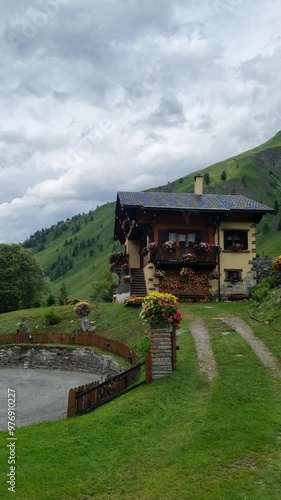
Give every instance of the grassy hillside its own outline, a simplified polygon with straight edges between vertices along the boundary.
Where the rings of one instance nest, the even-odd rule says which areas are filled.
[[[115,203],[108,203],[87,214],[79,214],[66,221],[62,221],[48,229],[38,231],[23,243],[26,248],[31,248],[34,254],[38,259],[44,270],[47,277],[51,279],[52,294],[58,295],[61,283],[65,282],[70,295],[82,298],[88,298],[91,291],[92,283],[98,281],[108,268],[108,256],[113,250],[118,250],[120,246],[118,242],[114,242],[113,236],[114,214]]]
[[[184,315],[181,333],[178,337],[178,369],[172,376],[136,390],[85,416],[29,426],[17,430],[16,498],[23,500],[30,498],[37,500],[83,500],[127,499],[158,500],[192,499],[196,500],[223,499],[250,499],[276,500],[280,498],[281,449],[280,435],[281,423],[281,404],[280,379],[276,378],[261,364],[252,350],[240,337],[220,320],[230,314],[240,315],[249,322],[258,337],[262,340],[281,362],[281,337],[268,326],[249,319],[246,303],[221,303],[209,305],[201,304],[181,305]],[[208,325],[219,373],[217,379],[211,384],[199,373],[194,344],[189,329],[192,316],[200,316]],[[128,309],[119,304],[100,305],[100,320],[114,323],[109,335],[124,339],[132,346],[144,331],[139,322],[138,310]],[[0,432],[0,439],[0,494],[1,498],[8,498],[6,475],[8,469],[7,432]],[[108,334],[110,325],[104,325],[99,333]]]
[[[86,298],[90,295],[93,282],[97,282],[108,267],[108,255],[113,251],[119,249],[119,244],[113,240],[114,211],[114,202],[102,206],[87,214],[79,214],[48,229],[38,231],[25,242],[24,246],[31,248],[38,258],[46,273],[52,281],[52,292],[57,295],[62,282],[66,283],[70,295]],[[281,202],[281,131],[271,139],[262,145],[199,171],[205,178],[204,193],[243,194],[257,201],[277,208],[275,216],[266,216],[259,226],[257,233],[257,245],[258,253],[273,256],[281,254],[281,213],[279,209]],[[181,192],[193,192],[194,176],[196,171],[165,185],[152,188],[150,190]]]

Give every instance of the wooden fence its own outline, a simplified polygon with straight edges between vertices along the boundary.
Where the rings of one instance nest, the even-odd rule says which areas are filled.
[[[146,380],[137,382],[142,367],[147,363],[141,361],[129,369],[121,373],[107,381],[101,383],[98,381],[72,389],[70,389],[69,394],[67,416],[69,417],[82,414],[87,413],[132,390],[146,383]]]
[[[94,333],[80,333],[74,334],[54,332],[32,333],[27,333],[4,334],[0,335],[0,345],[21,344],[61,344],[83,346],[93,346],[120,356],[129,361],[132,367],[107,381],[101,383],[97,381],[72,389],[70,388],[67,412],[68,417],[88,412],[145,383],[152,382],[152,366],[151,355],[146,355],[146,362],[140,362],[137,353],[131,350],[129,346],[117,340],[108,338]],[[144,365],[146,366],[145,380],[140,382],[136,382],[141,370]]]
[[[79,333],[73,334],[56,332],[48,333],[49,332],[38,333],[40,332],[32,333],[25,332],[27,333],[3,334],[0,335],[0,345],[19,344],[25,343],[28,344],[62,344],[84,346],[93,346],[120,356],[129,361],[133,365],[137,363],[139,359],[136,353],[130,349],[131,348],[119,340],[111,339],[95,333]]]

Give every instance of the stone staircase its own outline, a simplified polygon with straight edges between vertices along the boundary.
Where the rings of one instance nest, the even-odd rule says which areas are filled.
[[[143,297],[147,295],[147,293],[144,275],[143,269],[133,268],[131,268],[131,295],[134,295],[139,297]]]

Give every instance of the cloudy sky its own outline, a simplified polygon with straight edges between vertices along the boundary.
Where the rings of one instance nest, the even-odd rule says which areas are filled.
[[[0,77],[0,242],[20,242],[37,230],[80,212],[86,212],[106,202],[115,200],[117,190],[140,190],[165,183],[262,143],[281,129],[281,15],[280,0],[80,0],[1,0],[0,32],[1,42]]]

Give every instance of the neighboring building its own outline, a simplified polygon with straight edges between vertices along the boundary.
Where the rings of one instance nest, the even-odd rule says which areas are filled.
[[[273,209],[243,196],[233,195],[203,194],[203,177],[195,176],[194,193],[134,192],[120,192],[117,195],[115,227],[115,238],[123,244],[128,257],[131,280],[129,293],[138,295],[160,290],[192,298],[201,298],[207,300],[248,296],[250,290],[256,283],[256,274],[252,267],[252,261],[256,256],[256,225],[266,213],[273,213]]]

